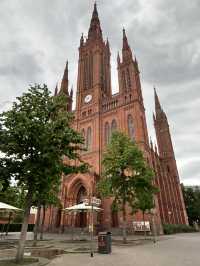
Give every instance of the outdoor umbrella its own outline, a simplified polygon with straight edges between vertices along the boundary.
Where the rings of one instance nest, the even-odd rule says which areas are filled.
[[[75,205],[64,209],[65,212],[75,212],[73,213],[80,212],[90,212],[97,211],[95,212],[102,211],[102,209],[93,205],[93,206],[85,204],[86,203],[81,203],[76,205]],[[73,238],[73,226],[72,228],[72,240]]]
[[[7,224],[6,236],[8,233],[9,226],[10,224],[11,214],[16,211],[20,211],[22,210],[11,205],[1,202],[0,203],[0,212],[9,212],[9,220]],[[4,229],[5,224],[3,224],[2,229],[1,236],[3,235]]]
[[[12,211],[19,211],[22,210],[11,205],[1,202],[0,203],[0,211],[7,211],[11,212]]]
[[[75,205],[64,209],[64,211],[71,212],[80,212],[84,211],[82,212],[87,211],[85,212],[90,211],[97,211],[97,212],[102,210],[101,208],[94,206],[88,205],[84,203],[80,203],[80,204]]]

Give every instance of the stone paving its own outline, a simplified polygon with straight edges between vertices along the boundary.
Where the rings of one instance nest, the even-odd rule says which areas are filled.
[[[200,266],[200,233],[190,233],[186,234],[177,234],[165,239],[164,241],[160,241],[155,244],[149,241],[146,245],[130,246],[127,247],[123,246],[113,246],[113,252],[109,255],[97,254],[92,258],[87,254],[65,254],[55,259],[50,262],[49,266],[105,266]]]
[[[50,261],[49,266],[94,266],[101,266],[105,265],[112,266],[200,266],[200,233],[189,233],[187,234],[179,234],[175,235],[158,237],[158,241],[154,244],[151,238],[144,241],[142,236],[129,236],[129,242],[126,246],[122,244],[120,236],[113,236],[112,254],[106,255],[95,253],[93,258],[91,258],[89,253],[65,254],[62,254]],[[70,235],[62,234],[45,234],[45,241],[39,241],[36,249],[41,250],[57,249],[64,250],[67,252],[78,250],[85,250],[89,251],[90,245],[90,241],[70,241],[71,237]],[[12,248],[7,250],[0,247],[0,259],[2,256],[9,257],[16,253],[16,250]],[[8,244],[15,240],[12,239],[18,239],[19,234],[11,233],[8,237]],[[29,252],[28,247],[30,247],[32,242],[32,234],[29,232],[26,252]],[[77,236],[75,238],[81,238],[84,236]],[[16,243],[16,241],[12,243]]]

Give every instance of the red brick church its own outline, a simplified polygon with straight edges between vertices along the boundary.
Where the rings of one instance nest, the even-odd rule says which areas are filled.
[[[96,5],[95,3],[87,38],[85,40],[82,35],[80,39],[78,69],[76,99],[76,109],[72,111],[72,102],[73,92],[68,92],[68,63],[67,63],[59,91],[56,87],[55,94],[60,93],[65,93],[68,97],[68,110],[74,113],[75,118],[73,127],[83,135],[85,139],[85,146],[87,150],[81,154],[82,158],[92,166],[89,173],[85,174],[79,174],[62,177],[62,184],[60,196],[64,208],[82,202],[84,198],[88,198],[92,195],[97,195],[96,185],[101,175],[101,164],[102,156],[113,130],[118,130],[126,133],[135,141],[142,151],[147,162],[154,170],[155,174],[155,183],[159,188],[159,192],[156,199],[156,223],[187,224],[188,222],[181,189],[177,167],[167,117],[163,110],[155,90],[155,113],[153,117],[157,140],[158,150],[149,139],[142,93],[138,63],[130,48],[126,34],[125,29],[123,29],[122,49],[122,54],[117,56],[117,66],[118,74],[119,92],[113,95],[112,92],[111,80],[110,51],[109,41],[104,41],[101,28]],[[78,227],[83,227],[89,224],[87,214],[83,213],[73,215],[69,214],[63,214],[61,210],[50,208],[50,212],[46,220],[49,229],[56,228],[65,228],[72,225]],[[122,221],[121,214],[112,211],[111,207],[112,199],[102,199],[102,204],[103,212],[96,217],[96,223],[101,225],[106,228],[119,227]],[[128,215],[127,219],[131,226],[133,220],[141,221],[143,216],[138,212],[135,216]],[[150,219],[147,215],[146,219]]]

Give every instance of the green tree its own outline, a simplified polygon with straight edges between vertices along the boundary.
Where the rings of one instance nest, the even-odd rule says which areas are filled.
[[[152,180],[153,174],[152,170],[147,166],[142,153],[133,141],[126,135],[122,133],[118,132],[114,132],[105,152],[102,163],[103,167],[103,175],[98,185],[98,188],[102,196],[109,196],[113,197],[115,204],[120,207],[122,211],[123,221],[123,240],[125,244],[127,240],[126,231],[126,218],[127,214],[126,211],[126,207],[128,204],[131,208],[133,214],[139,209],[138,202],[138,191],[144,191],[149,186],[149,182],[146,180]]]
[[[43,231],[46,207],[50,205],[60,207],[61,205],[60,199],[58,198],[59,188],[59,184],[56,184],[56,183],[50,186],[43,186],[41,183],[41,185],[38,192],[34,196],[35,200],[34,201],[34,205],[37,206],[37,215],[35,224],[34,229],[34,239],[33,246],[36,246],[37,242],[37,237],[39,229],[40,223],[41,223],[41,228],[40,226],[41,233],[40,238],[42,241],[43,237]],[[42,223],[41,220],[41,211],[43,208],[42,219]]]
[[[138,205],[138,209],[142,211],[143,220],[144,224],[144,234],[146,237],[145,222],[145,214],[146,212],[150,212],[150,210],[154,208],[154,194],[158,192],[158,189],[153,185],[152,178],[153,177],[149,176],[145,179],[144,177],[142,180],[139,180],[139,184],[137,184],[136,194],[137,194]]]
[[[0,191],[0,202],[3,202],[14,206],[19,208],[23,208],[24,207],[25,191],[24,192],[23,187],[19,187],[19,186],[14,185],[6,188],[6,190],[4,190]]]
[[[198,187],[190,188],[184,187],[182,184],[182,187],[184,199],[185,204],[188,217],[189,223],[191,225],[193,225],[195,221],[196,222],[199,224],[200,224],[200,188]]]
[[[10,181],[10,177],[8,172],[8,168],[7,166],[9,165],[9,161],[5,158],[3,158],[3,154],[0,154],[0,191],[4,191],[9,187]],[[1,130],[1,123],[0,125],[0,132]]]
[[[18,248],[16,256],[16,263],[22,262],[27,231],[28,221],[31,205],[33,204],[34,194],[38,192],[43,185],[49,188],[55,184],[59,184],[60,177],[63,172],[66,174],[86,170],[87,166],[80,160],[79,155],[80,146],[83,142],[82,136],[71,128],[71,124],[73,119],[72,115],[67,112],[66,104],[67,100],[65,96],[52,97],[46,85],[42,86],[36,85],[30,87],[26,93],[25,93],[14,102],[12,108],[8,111],[0,114],[0,151],[3,155],[1,159],[1,163],[8,174],[9,179],[14,178],[19,186],[23,184],[27,192],[25,200],[24,216]],[[76,160],[76,164],[70,163]]]
[[[41,202],[42,209],[41,207],[42,213],[41,221],[40,234],[40,240],[43,240],[44,225],[46,210],[47,207],[51,206],[55,206],[59,208],[63,207],[62,206],[59,197],[58,199],[58,194],[54,187],[52,190],[45,194]]]

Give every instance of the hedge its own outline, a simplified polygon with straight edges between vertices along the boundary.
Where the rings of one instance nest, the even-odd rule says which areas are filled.
[[[164,234],[168,234],[183,233],[196,232],[196,229],[193,227],[188,225],[180,224],[163,224],[163,228]]]
[[[15,223],[11,223],[9,226],[9,232],[20,232],[21,230],[21,228],[22,224]],[[33,231],[34,225],[35,224],[28,224],[28,231],[31,232]],[[1,232],[3,228],[3,224],[0,224],[0,232]],[[7,228],[7,224],[5,224],[4,228],[4,232],[5,232]]]

